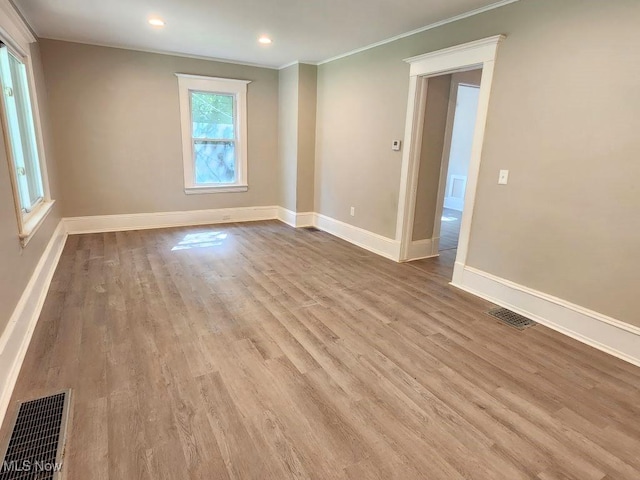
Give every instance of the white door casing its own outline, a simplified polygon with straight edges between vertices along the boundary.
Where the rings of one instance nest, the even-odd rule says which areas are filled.
[[[415,207],[422,127],[424,122],[424,107],[428,90],[428,77],[481,68],[482,74],[478,105],[478,109],[464,202],[465,208],[462,217],[459,241],[453,276],[454,280],[461,275],[466,261],[482,150],[496,55],[499,43],[506,38],[503,34],[405,59],[410,65],[410,79],[404,143],[408,146],[403,152],[396,232],[396,241],[400,242],[400,261],[406,260],[412,236]]]

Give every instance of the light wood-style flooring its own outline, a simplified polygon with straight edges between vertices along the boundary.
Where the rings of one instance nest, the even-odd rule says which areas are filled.
[[[457,249],[458,245],[461,223],[462,212],[445,208],[442,214],[440,235],[439,248],[440,252],[447,250]]]
[[[491,305],[449,286],[454,250],[438,258],[398,265],[323,233],[290,228],[276,221],[256,223],[71,236],[68,240],[15,389],[8,420],[15,411],[15,402],[72,387],[74,396],[64,476],[68,480],[201,479],[333,479],[516,480],[521,479],[636,480],[640,478],[640,369],[539,325],[522,332],[503,325],[482,313]]]

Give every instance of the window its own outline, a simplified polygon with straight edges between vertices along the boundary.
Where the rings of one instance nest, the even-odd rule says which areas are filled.
[[[186,194],[248,191],[247,179],[246,94],[248,81],[180,74],[177,74],[179,83],[185,190]]]
[[[29,74],[25,58],[11,50],[7,45],[0,43],[0,84],[2,91],[2,122],[5,133],[5,145],[12,175],[12,182],[18,215],[20,236],[25,244],[49,212],[52,203],[47,197],[45,185],[43,178],[33,105],[30,93]]]

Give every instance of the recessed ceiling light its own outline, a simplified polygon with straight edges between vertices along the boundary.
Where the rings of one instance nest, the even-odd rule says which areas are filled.
[[[272,40],[268,37],[264,35],[258,38],[258,42],[262,44],[267,45],[272,43]]]
[[[156,27],[161,27],[165,26],[165,22],[161,19],[157,18],[152,18],[148,20],[148,22],[149,24]]]

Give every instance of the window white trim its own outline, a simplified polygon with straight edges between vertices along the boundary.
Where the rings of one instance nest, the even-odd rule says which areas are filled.
[[[22,212],[16,179],[15,164],[12,155],[7,125],[5,123],[4,99],[0,99],[0,116],[3,126],[5,146],[7,154],[17,220],[18,224],[18,234],[23,248],[28,243],[50,212],[55,202],[51,199],[42,129],[41,118],[33,68],[30,52],[30,44],[35,43],[36,39],[29,28],[8,0],[0,0],[0,39],[25,65],[34,126],[34,130],[43,190],[43,198],[33,210],[27,213]]]
[[[44,221],[51,211],[55,201],[50,199],[49,200],[43,201],[32,211],[30,217],[22,223],[22,230],[19,235],[22,245],[26,246],[37,230]]]
[[[251,81],[176,73],[178,78],[183,154],[183,163],[185,194],[193,194],[243,192],[248,190],[247,169],[247,86]],[[196,184],[194,172],[192,125],[190,91],[218,93],[234,95],[236,108],[235,119],[236,138],[235,143],[236,165],[236,182],[228,184]]]

